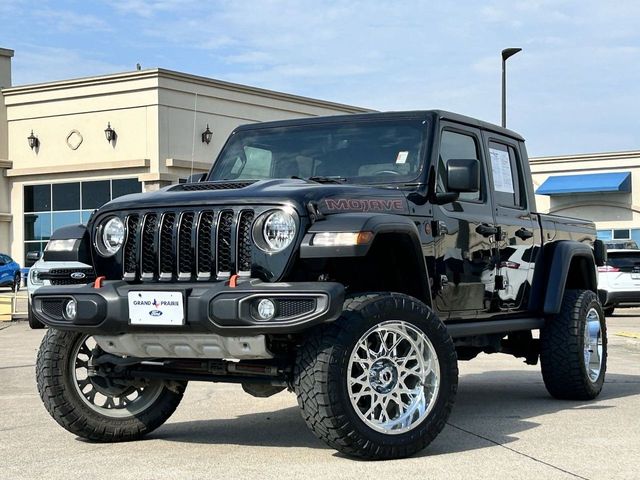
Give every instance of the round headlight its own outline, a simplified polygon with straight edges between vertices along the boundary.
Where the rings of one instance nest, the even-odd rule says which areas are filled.
[[[294,240],[296,232],[296,223],[293,215],[283,210],[278,210],[268,215],[264,221],[263,232],[263,236],[269,251],[274,252],[278,252],[283,250],[289,246]]]
[[[43,285],[44,283],[43,279],[39,275],[44,271],[37,269],[31,268],[29,272],[29,279],[31,284],[34,285]]]
[[[123,222],[117,217],[112,217],[103,224],[101,239],[104,250],[102,253],[106,256],[111,256],[118,252],[124,242],[125,232],[125,228]]]

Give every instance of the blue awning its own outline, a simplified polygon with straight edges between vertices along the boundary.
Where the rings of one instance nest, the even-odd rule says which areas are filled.
[[[548,195],[552,196],[573,194],[580,193],[624,192],[628,193],[631,192],[631,172],[616,172],[614,173],[604,173],[558,176],[551,176],[545,180],[535,193],[541,195]]]

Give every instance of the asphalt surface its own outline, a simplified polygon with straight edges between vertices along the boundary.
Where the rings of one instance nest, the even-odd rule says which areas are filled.
[[[461,362],[460,386],[456,406],[444,431],[425,451],[410,459],[382,462],[355,461],[327,448],[308,431],[299,414],[294,395],[284,392],[265,400],[249,397],[238,385],[191,383],[180,407],[170,420],[143,441],[119,444],[90,444],[61,429],[48,415],[38,397],[34,376],[35,354],[44,331],[31,331],[24,322],[0,323],[0,479],[71,479],[75,478],[154,479],[318,478],[469,479],[560,479],[583,478],[590,479],[639,478],[640,452],[640,311],[623,311],[609,320],[609,364],[604,391],[595,402],[558,401],[548,397],[537,366],[529,366],[507,355],[483,355],[470,362]]]

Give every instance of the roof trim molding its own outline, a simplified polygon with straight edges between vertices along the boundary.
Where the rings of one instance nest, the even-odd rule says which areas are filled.
[[[616,159],[640,159],[640,150],[635,150],[631,151],[624,151],[608,152],[584,154],[567,155],[557,156],[534,157],[530,157],[529,160],[532,163],[557,163],[577,161],[594,161]]]
[[[208,171],[211,169],[212,163],[197,161],[192,162],[189,160],[180,159],[172,158],[168,158],[165,160],[165,164],[168,168],[189,169],[193,168],[194,171]]]
[[[125,82],[128,81],[145,79],[158,77],[158,69],[148,70],[129,72],[124,72],[100,76],[90,77],[84,77],[73,79],[34,84],[15,86],[3,89],[3,95],[7,97],[18,95],[61,90],[89,86],[94,86]]]
[[[117,161],[83,164],[72,164],[16,169],[7,170],[6,177],[16,177],[51,174],[64,173],[74,173],[92,171],[114,170],[140,168],[148,168],[150,164],[150,159],[135,159],[131,160]]]
[[[339,110],[349,113],[361,113],[375,111],[370,109],[307,97],[229,82],[160,68],[137,71],[123,72],[99,76],[87,77],[11,87],[3,89],[3,95],[8,97],[19,95],[109,84],[148,79],[154,79],[158,80],[164,79],[178,81],[213,88],[298,103],[318,107]],[[155,88],[164,88],[158,84]]]

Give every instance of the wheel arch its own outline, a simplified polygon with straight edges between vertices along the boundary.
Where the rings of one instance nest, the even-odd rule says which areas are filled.
[[[555,242],[543,250],[541,264],[536,265],[536,274],[533,287],[532,305],[543,305],[543,314],[554,315],[560,312],[561,304],[566,289],[590,290],[598,295],[596,265],[592,248],[587,244],[575,241],[564,240]]]
[[[355,292],[375,291],[392,291],[413,296],[431,307],[432,303],[427,268],[417,227],[410,218],[391,214],[377,214],[347,213],[329,216],[325,220],[316,222],[308,231],[303,240],[300,251],[300,258],[305,259],[322,258],[329,259],[334,269],[353,269],[360,265],[368,272],[368,278],[361,278],[362,287],[356,287]],[[325,232],[373,232],[373,239],[365,245],[349,246],[313,246],[313,235]],[[371,281],[374,277],[379,287],[372,288]]]

